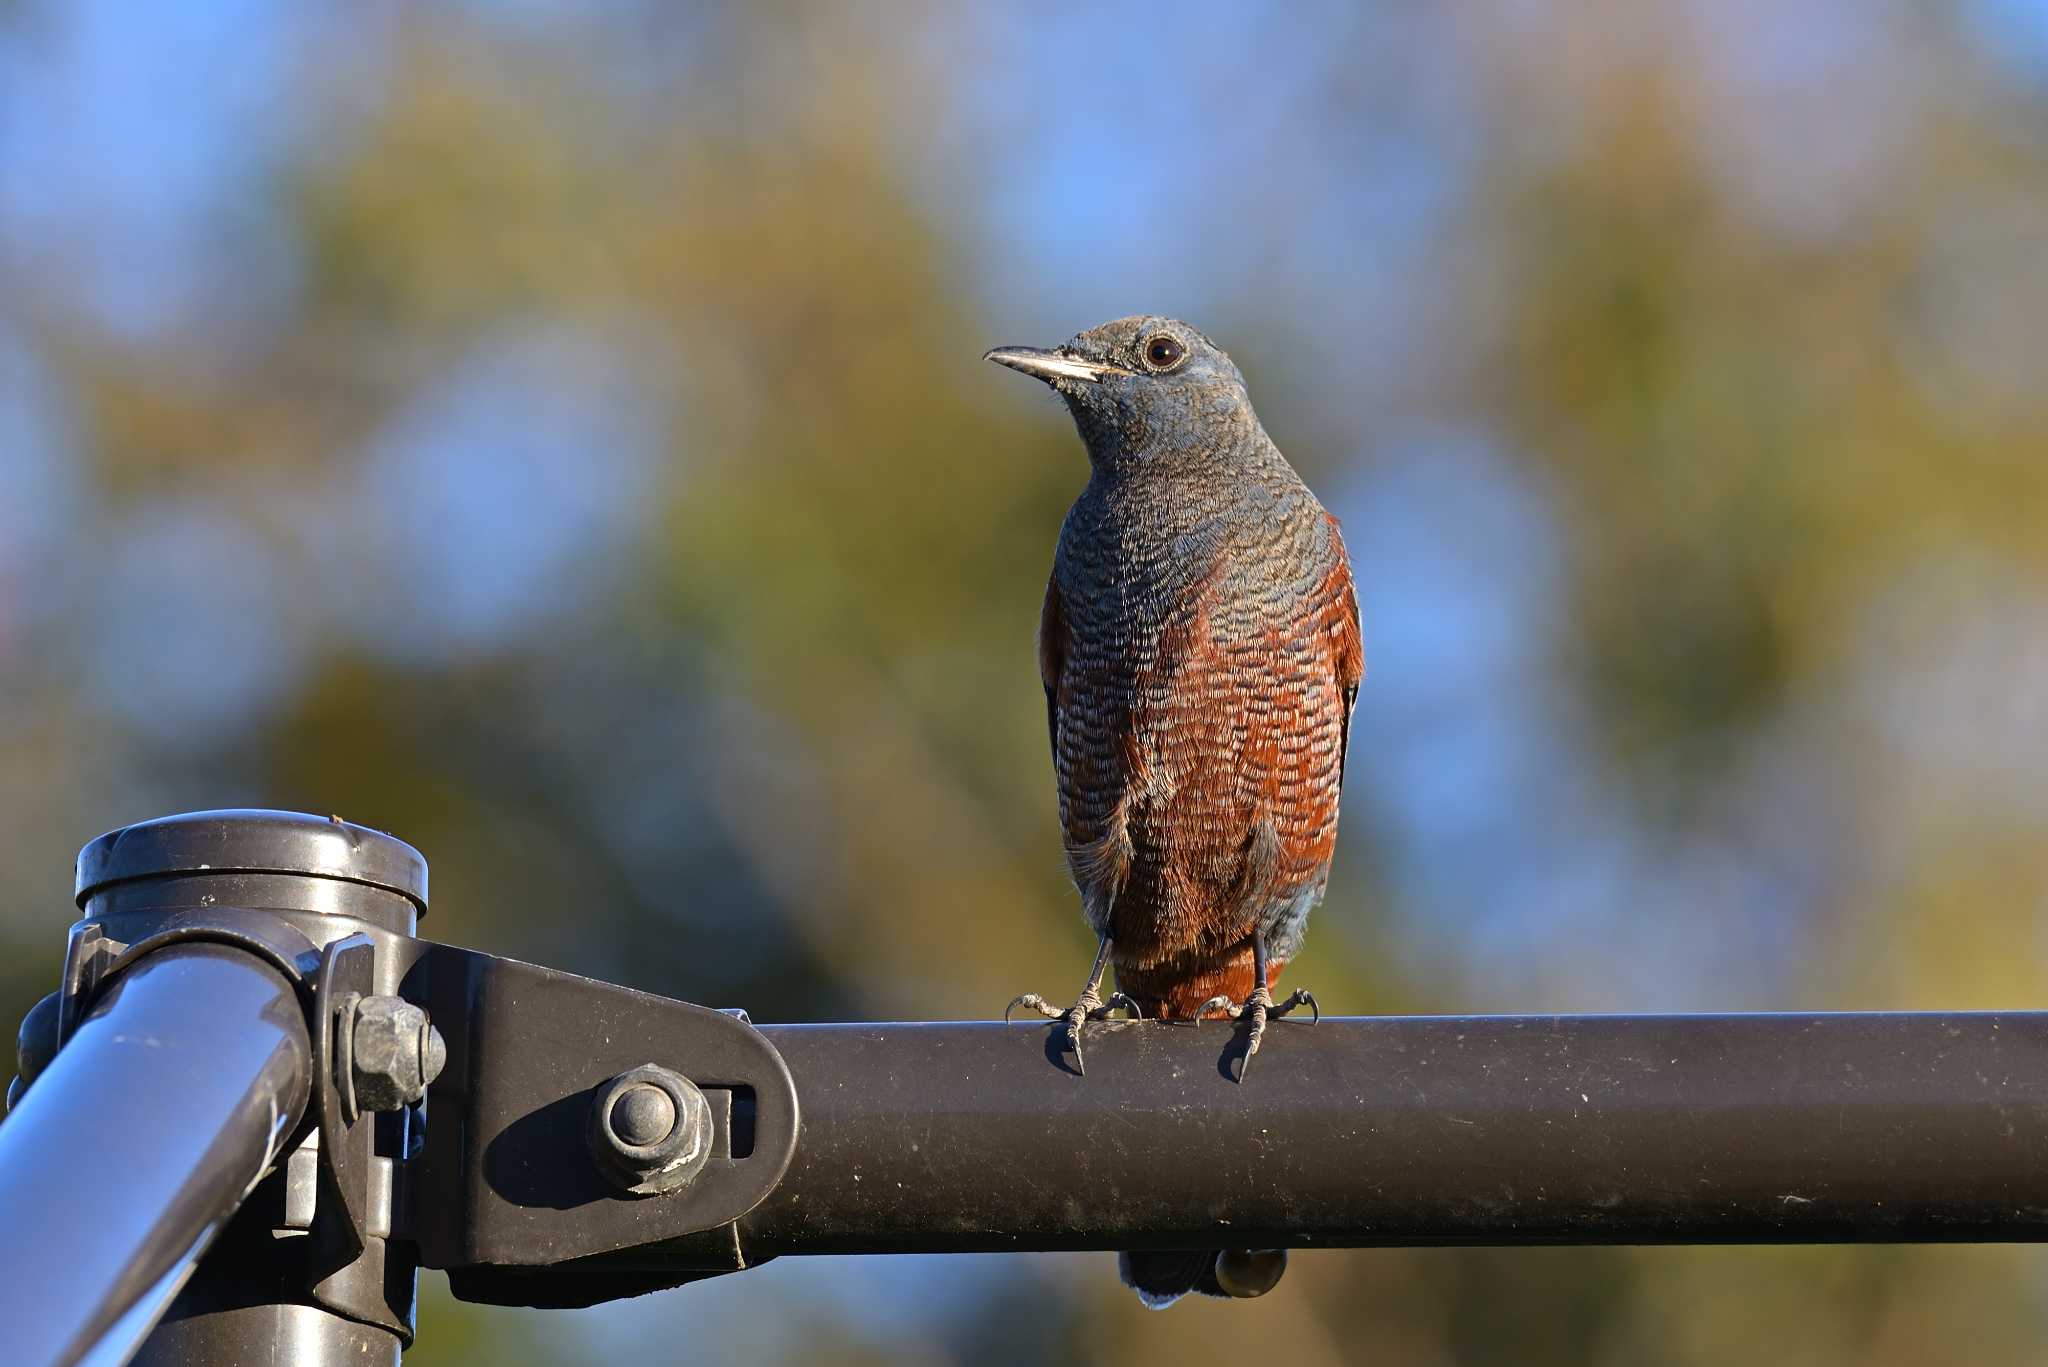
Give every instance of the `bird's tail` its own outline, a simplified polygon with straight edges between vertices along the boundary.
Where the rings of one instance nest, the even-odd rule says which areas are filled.
[[[1118,1254],[1119,1275],[1124,1283],[1134,1289],[1147,1308],[1163,1309],[1191,1291],[1219,1297],[1228,1295],[1215,1280],[1216,1251],[1129,1251]]]
[[[1123,1282],[1134,1289],[1147,1308],[1163,1309],[1190,1292],[1221,1298],[1250,1298],[1271,1290],[1285,1270],[1286,1250],[1274,1250],[1178,1251],[1128,1251],[1119,1254],[1119,1273]]]

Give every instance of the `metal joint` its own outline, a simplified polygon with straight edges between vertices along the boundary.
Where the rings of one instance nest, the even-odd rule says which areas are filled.
[[[79,853],[75,894],[83,919],[72,929],[59,1001],[58,1037],[66,1051],[47,1072],[76,1077],[70,1038],[168,960],[219,947],[245,951],[280,971],[284,993],[269,1015],[296,1018],[310,1092],[288,1111],[253,1106],[248,1121],[270,1138],[272,1170],[251,1187],[249,1165],[235,1167],[233,1200],[215,1216],[213,1248],[156,1332],[142,1360],[237,1360],[272,1342],[395,1363],[400,1346],[411,1340],[416,1252],[394,1224],[403,1211],[405,1159],[420,1150],[421,1098],[446,1052],[421,1011],[392,995],[412,964],[412,933],[426,908],[426,862],[411,846],[384,833],[336,819],[266,810],[185,813],[108,832]],[[168,1103],[154,1090],[135,1103],[156,1111]],[[47,1031],[39,1027],[27,1057],[33,1066]]]
[[[740,1017],[557,971],[445,945],[429,945],[417,968],[435,1016],[451,1031],[449,1072],[430,1097],[434,1115],[420,1169],[415,1229],[424,1265],[448,1269],[459,1297],[513,1304],[587,1303],[629,1293],[586,1286],[578,1261],[608,1260],[604,1288],[636,1284],[622,1272],[646,1272],[659,1286],[741,1266],[734,1224],[770,1196],[786,1175],[799,1146],[797,1085],[770,1036]]]

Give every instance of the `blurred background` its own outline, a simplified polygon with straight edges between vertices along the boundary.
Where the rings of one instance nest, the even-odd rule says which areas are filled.
[[[429,935],[775,1019],[990,1017],[1018,990],[1072,991],[1092,950],[1060,861],[1032,637],[1055,533],[1086,464],[1058,401],[979,356],[1140,311],[1188,317],[1234,353],[1271,432],[1343,521],[1359,579],[1368,657],[1335,880],[1291,977],[1343,1012],[2044,1006],[2048,986],[2048,9],[2036,0],[1150,6],[453,4],[0,2],[0,1015],[11,1024],[55,979],[77,846],[107,827],[184,809],[252,804],[338,813],[414,841],[434,867]],[[576,1314],[473,1309],[425,1276],[417,1364],[648,1360],[924,1364],[1022,1362],[1724,1363],[1746,1353],[1805,1363],[2037,1362],[2048,1337],[2048,1277],[2029,1249],[1909,1248],[1315,1252],[1265,1301],[1143,1312],[1102,1256],[782,1261],[742,1276]]]

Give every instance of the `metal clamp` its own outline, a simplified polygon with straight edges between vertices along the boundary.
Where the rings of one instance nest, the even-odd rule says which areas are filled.
[[[761,1031],[733,1015],[542,967],[448,946],[431,945],[417,970],[428,984],[427,1005],[462,1038],[450,1037],[451,1077],[436,1089],[419,1187],[432,1198],[416,1212],[423,1263],[448,1269],[463,1298],[536,1304],[550,1292],[542,1268],[603,1254],[629,1267],[651,1246],[662,1246],[649,1264],[667,1272],[732,1270],[742,1265],[730,1226],[773,1192],[794,1158],[799,1129],[796,1086],[777,1049]],[[493,1271],[519,1271],[499,1289],[483,1287]]]

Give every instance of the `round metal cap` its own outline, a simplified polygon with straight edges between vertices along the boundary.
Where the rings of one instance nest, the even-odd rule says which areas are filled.
[[[370,885],[404,895],[426,912],[429,871],[424,857],[409,844],[390,835],[336,818],[262,809],[229,809],[173,815],[120,828],[95,838],[79,852],[74,894],[81,909],[93,894],[115,883],[172,874],[217,871],[281,873],[327,877]]]

